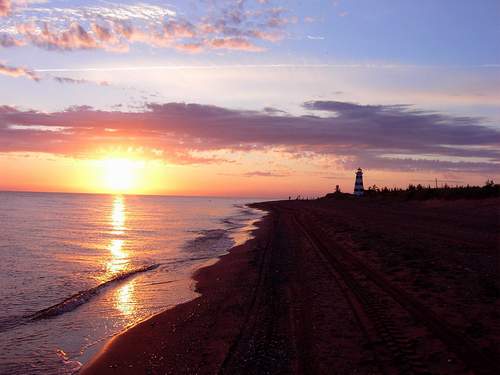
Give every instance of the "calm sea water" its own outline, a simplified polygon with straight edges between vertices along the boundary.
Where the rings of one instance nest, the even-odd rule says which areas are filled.
[[[61,374],[74,372],[104,345],[107,340],[127,327],[167,308],[196,297],[191,276],[195,269],[211,262],[231,247],[248,239],[254,223],[263,213],[246,207],[247,200],[208,198],[92,195],[74,194],[0,192],[0,374]]]

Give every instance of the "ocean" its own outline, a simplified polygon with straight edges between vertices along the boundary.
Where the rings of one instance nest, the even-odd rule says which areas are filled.
[[[255,223],[264,213],[244,205],[257,200],[216,198],[44,193],[0,192],[0,374],[70,374],[76,371],[114,335],[154,314],[196,297],[192,275],[195,270],[211,263],[233,246],[249,239]]]

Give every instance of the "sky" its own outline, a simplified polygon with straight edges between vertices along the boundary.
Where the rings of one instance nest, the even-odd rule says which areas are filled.
[[[499,0],[466,1],[462,0],[326,0],[320,1],[238,0],[132,1],[0,0],[0,190],[274,197],[325,195],[339,185],[343,191],[353,191],[355,169],[364,169],[365,186],[405,186],[409,184],[450,184],[482,184],[488,179],[498,180],[500,176],[500,8]]]

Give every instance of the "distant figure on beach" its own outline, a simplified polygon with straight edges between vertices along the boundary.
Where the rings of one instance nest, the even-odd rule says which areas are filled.
[[[356,176],[354,188],[354,195],[360,197],[358,196],[363,196],[364,191],[363,184],[363,173],[361,168],[358,168],[357,173],[356,171]]]

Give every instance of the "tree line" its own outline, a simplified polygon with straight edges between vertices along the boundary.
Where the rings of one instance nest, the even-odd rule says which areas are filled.
[[[415,199],[419,200],[434,199],[450,199],[487,198],[500,196],[500,184],[495,184],[493,180],[488,179],[483,186],[473,186],[469,185],[461,186],[449,186],[447,183],[440,187],[433,187],[430,185],[425,186],[420,184],[409,184],[407,188],[390,188],[386,187],[380,188],[376,185],[369,186],[364,192],[365,196],[372,197],[392,197],[406,199]]]
[[[440,187],[432,187],[431,185],[413,184],[409,184],[407,188],[397,188],[379,187],[375,185],[370,186],[364,190],[364,197],[377,198],[391,198],[405,200],[449,199],[472,199],[496,197],[500,197],[500,184],[496,184],[493,180],[488,179],[483,186],[463,185],[465,186],[450,186],[446,183]],[[327,194],[324,198],[329,199],[353,199],[354,195],[341,192],[337,184],[335,192]]]

